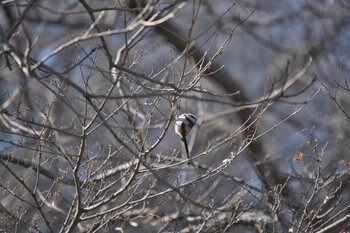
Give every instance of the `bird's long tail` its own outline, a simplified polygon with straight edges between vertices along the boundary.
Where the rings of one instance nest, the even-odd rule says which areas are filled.
[[[185,146],[187,157],[187,159],[190,159],[189,154],[187,142],[186,138],[184,138],[183,141]]]

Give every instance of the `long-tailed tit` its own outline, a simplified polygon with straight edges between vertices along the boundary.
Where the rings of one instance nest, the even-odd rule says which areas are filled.
[[[181,115],[176,119],[175,127],[175,131],[181,138],[181,139],[184,143],[187,155],[188,160],[189,158],[189,154],[187,142],[186,138],[192,128],[196,123],[197,119],[196,118],[193,114],[189,113],[185,113]]]

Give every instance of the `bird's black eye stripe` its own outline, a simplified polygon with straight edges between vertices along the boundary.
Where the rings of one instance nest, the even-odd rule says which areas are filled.
[[[185,117],[185,119],[190,123],[191,127],[193,127],[195,123],[196,119],[194,116],[190,117],[189,118],[186,114]]]

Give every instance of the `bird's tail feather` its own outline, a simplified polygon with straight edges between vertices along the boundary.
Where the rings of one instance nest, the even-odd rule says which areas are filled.
[[[184,138],[184,141],[183,139],[185,147],[187,156],[187,159],[190,159],[189,154],[187,142],[186,138]]]

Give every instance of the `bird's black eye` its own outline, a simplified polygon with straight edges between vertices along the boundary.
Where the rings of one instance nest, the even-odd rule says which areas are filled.
[[[185,118],[192,128],[196,122],[196,118],[192,115],[187,116],[186,114],[185,117]]]

